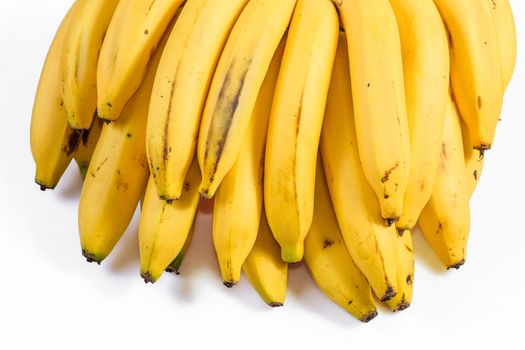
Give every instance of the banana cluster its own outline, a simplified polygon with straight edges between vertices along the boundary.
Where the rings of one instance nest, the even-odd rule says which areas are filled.
[[[139,232],[140,274],[146,282],[156,282],[165,271],[178,272],[191,240],[195,217],[201,199],[214,199],[212,236],[224,284],[233,287],[244,275],[268,305],[283,306],[286,294],[288,264],[303,261],[315,283],[327,296],[363,323],[376,317],[378,302],[397,312],[411,304],[414,278],[413,232],[417,226],[446,268],[458,268],[465,262],[470,220],[469,202],[481,174],[484,153],[492,147],[506,87],[511,79],[516,59],[516,34],[509,0],[172,0],[76,0],[60,25],[48,53],[36,93],[31,124],[31,147],[36,166],[35,180],[42,190],[55,188],[71,160],[76,159],[84,180],[79,204],[78,221],[82,254],[90,262],[101,263],[111,252],[129,224],[140,202]]]

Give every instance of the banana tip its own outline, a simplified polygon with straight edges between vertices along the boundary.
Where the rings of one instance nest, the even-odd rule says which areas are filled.
[[[50,186],[46,185],[37,179],[35,179],[35,183],[39,186],[41,191],[52,190],[53,190],[55,186]]]
[[[223,283],[227,288],[231,288],[235,286],[236,284],[237,286],[237,282],[229,281],[224,281]]]
[[[381,299],[381,302],[385,302],[391,299],[396,296],[397,293],[395,292],[391,286],[388,286],[388,287]]]
[[[168,266],[165,271],[169,273],[172,273],[178,275],[180,274],[180,272],[178,268],[173,268],[175,267]]]
[[[402,311],[410,307],[410,303],[406,302],[407,301],[403,301],[399,303],[393,311],[395,312]]]
[[[269,306],[273,308],[278,307],[282,307],[284,304],[280,302],[271,302],[270,301]]]
[[[152,284],[156,282],[156,281],[152,276],[150,272],[143,272],[139,275],[143,278],[145,284],[151,283]]]
[[[377,316],[378,316],[378,314],[377,310],[373,310],[363,317],[361,320],[363,323],[367,323],[373,319]]]
[[[98,257],[93,253],[86,251],[88,250],[83,249],[82,251],[82,255],[86,258],[87,262],[92,263],[94,262],[100,265],[103,259],[104,258]]]
[[[465,264],[465,259],[461,259],[460,261],[454,264],[448,266],[447,269],[448,270],[452,269],[456,269],[456,270],[460,268],[461,266]]]

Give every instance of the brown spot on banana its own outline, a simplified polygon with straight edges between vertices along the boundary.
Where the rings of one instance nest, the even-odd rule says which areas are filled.
[[[250,58],[245,64],[239,79],[232,80],[232,76],[236,61],[232,62],[227,72],[216,103],[214,111],[214,115],[208,132],[204,157],[206,160],[213,148],[216,148],[214,157],[215,161],[212,173],[208,174],[212,181],[215,174],[224,149],[239,102],[240,96],[244,87],[245,79],[250,67],[252,61]],[[227,93],[233,90],[233,95]]]
[[[385,183],[389,181],[390,176],[395,169],[399,167],[399,160],[395,165],[386,171],[385,172],[384,176],[381,179],[381,183],[385,184]]]
[[[76,150],[80,142],[80,140],[82,136],[83,131],[81,130],[69,130],[66,132],[70,132],[71,133],[67,136],[66,141],[62,148],[62,150],[68,157],[72,155]]]

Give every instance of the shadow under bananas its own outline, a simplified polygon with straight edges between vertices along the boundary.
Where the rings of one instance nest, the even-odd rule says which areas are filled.
[[[437,275],[445,275],[447,271],[446,269],[428,243],[425,239],[421,230],[418,225],[413,230],[412,234],[414,252],[416,260],[422,261],[427,268],[432,272]]]

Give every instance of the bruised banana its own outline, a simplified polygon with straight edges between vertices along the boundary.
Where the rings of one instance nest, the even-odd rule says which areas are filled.
[[[57,31],[50,47],[42,70],[35,97],[32,113],[30,131],[30,142],[31,150],[36,166],[35,182],[39,185],[42,190],[55,188],[70,162],[80,141],[81,133],[71,128],[67,121],[67,116],[62,97],[62,87],[60,81],[60,58],[65,37],[72,18],[77,9],[77,5],[73,4]]]
[[[315,206],[312,225],[305,240],[304,262],[312,278],[316,284],[332,301],[363,322],[368,322],[378,315],[369,283],[366,278],[355,264],[348,251],[339,228],[332,204],[321,162],[319,159],[317,169],[315,192]]]
[[[217,255],[223,280],[225,286],[231,287],[239,282],[242,266],[251,249],[256,241],[262,206],[263,194],[263,180],[264,154],[267,127],[272,105],[272,100],[283,54],[285,40],[283,39],[274,56],[260,90],[252,115],[248,129],[244,137],[241,150],[235,163],[221,183],[215,195],[213,214],[213,242]]]
[[[150,97],[157,66],[165,43],[168,36],[166,35],[161,42],[157,51],[153,57],[150,66],[143,83],[125,107],[118,121],[103,126],[102,131],[89,166],[88,172],[81,193],[79,207],[79,228],[82,253],[89,262],[96,262],[100,264],[111,252],[131,221],[138,203],[142,198],[148,181],[149,171],[147,160],[145,142],[145,136]]]
[[[160,198],[168,200],[178,199],[181,195],[185,177],[195,153],[200,119],[211,80],[218,60],[231,29],[247,0],[218,1],[214,0],[188,0],[180,14],[164,50],[154,84],[150,106],[147,130],[147,149],[151,172]]]
[[[82,178],[86,177],[88,169],[101,133],[103,122],[100,118],[94,118],[90,128],[87,130],[83,130],[79,144],[75,152],[74,158],[79,168]]]
[[[407,105],[408,122],[410,135],[410,175],[403,203],[403,212],[396,226],[400,231],[412,229],[417,223],[417,219],[421,211],[431,196],[439,162],[440,149],[450,81],[449,73],[450,65],[448,45],[446,32],[439,13],[432,0],[390,0],[393,9],[397,19],[400,35],[403,58],[404,80]]]
[[[388,0],[346,0],[336,2],[348,40],[349,62],[352,79],[352,93],[354,97],[355,123],[360,157],[365,176],[378,198],[382,216],[390,224],[398,220],[403,211],[403,201],[409,178],[410,164],[410,143],[403,72],[402,52],[397,21],[393,10]]]
[[[269,67],[273,56],[289,24],[296,0],[251,0],[242,11],[228,38],[214,74],[205,105],[198,138],[197,153],[203,179],[199,191],[204,198],[212,198],[221,181],[231,168],[239,153],[259,91]]]
[[[419,218],[419,224],[426,240],[447,269],[458,268],[465,263],[466,250],[470,226],[469,191],[467,183],[460,119],[456,106],[451,98],[449,98],[442,142],[441,159],[436,180],[431,198],[423,210]]]
[[[263,208],[256,241],[242,267],[242,271],[250,283],[261,297],[269,306],[274,307],[283,306],[285,301],[287,285],[288,264],[281,259],[280,251],[280,247],[275,240],[267,222],[265,213]]]
[[[385,301],[395,296],[397,291],[397,231],[393,225],[387,226],[381,215],[380,207],[374,192],[368,183],[363,172],[358,150],[353,108],[350,75],[348,64],[348,55],[345,36],[341,34],[330,87],[321,137],[320,147],[324,168],[333,205],[342,235],[352,259],[368,280],[375,294],[381,301]]]
[[[199,202],[198,188],[201,180],[200,171],[195,158],[188,172],[180,199],[168,202],[158,198],[155,185],[152,176],[150,176],[142,209],[139,225],[140,274],[146,283],[155,283],[181,252],[191,232]]]
[[[108,121],[113,121],[118,119],[125,105],[142,83],[155,52],[157,46],[170,22],[183,2],[183,0],[166,0],[162,1],[140,0],[120,0],[116,8],[105,37],[100,53],[97,71],[97,109],[99,117]]]
[[[85,130],[90,128],[97,105],[97,69],[99,53],[111,19],[119,0],[77,0],[77,5],[80,9],[76,13],[66,36],[61,57],[61,64],[60,77],[62,82],[63,98],[69,124],[72,128]]]
[[[287,37],[286,45],[273,101],[269,125],[265,155],[264,186],[264,200],[267,219],[275,238],[281,247],[281,256],[284,261],[291,263],[300,261],[303,255],[305,238],[312,222],[317,154],[326,101],[339,34],[339,27],[336,9],[329,0],[299,0],[295,8]]]
[[[397,273],[398,281],[398,292],[393,298],[385,302],[386,306],[391,310],[395,312],[404,310],[410,306],[412,299],[414,275],[414,256],[412,240],[412,235],[410,230],[405,230],[402,235],[398,235],[397,242],[398,269]]]
[[[451,80],[453,92],[460,114],[467,125],[473,145],[477,150],[484,151],[491,148],[502,107],[503,87],[503,82],[501,62],[496,34],[490,11],[490,1],[480,0],[434,0],[437,7],[449,32],[449,39],[451,63]]]

